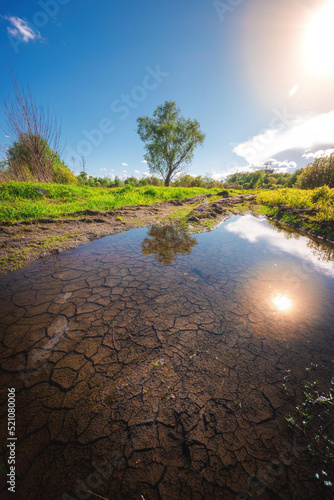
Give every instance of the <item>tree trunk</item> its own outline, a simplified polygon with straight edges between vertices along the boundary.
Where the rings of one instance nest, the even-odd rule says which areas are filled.
[[[165,187],[169,187],[170,180],[171,176],[171,172],[169,171],[165,179]]]

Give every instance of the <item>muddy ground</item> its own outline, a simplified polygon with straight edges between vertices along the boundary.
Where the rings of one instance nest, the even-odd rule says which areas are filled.
[[[9,493],[6,486],[7,456],[5,445],[0,454],[0,498],[18,500],[249,500],[333,499],[331,487],[324,484],[332,472],[324,454],[312,456],[307,449],[318,429],[308,436],[287,427],[286,414],[297,415],[296,406],[302,406],[305,379],[321,381],[320,391],[326,391],[332,375],[334,304],[328,286],[316,286],[319,281],[292,262],[272,260],[262,253],[255,259],[247,243],[217,232],[205,247],[203,235],[187,234],[182,238],[170,230],[169,245],[162,227],[155,227],[155,231],[140,230],[93,242],[54,259],[42,259],[25,269],[0,278],[1,381],[0,400],[0,442],[7,443],[7,388],[16,388],[16,494]],[[195,210],[190,203],[187,218],[192,225],[222,208],[229,200],[213,200],[211,207],[203,199]],[[269,290],[282,290],[287,288],[294,307],[289,314],[279,314],[272,304]],[[330,439],[334,439],[331,417],[323,428]],[[159,258],[160,242],[158,233],[162,233],[163,247],[160,254],[168,259],[163,266]],[[231,210],[227,204],[219,217]],[[178,250],[178,259],[173,259],[173,248]]]
[[[151,205],[138,205],[128,206],[108,212],[103,212],[88,210],[78,212],[71,217],[58,219],[49,218],[14,222],[5,222],[0,224],[0,275],[22,268],[39,259],[45,257],[78,247],[99,238],[133,228],[159,224],[184,219],[194,224],[200,225],[207,220],[219,219],[228,214],[234,213],[233,206],[252,199],[254,195],[240,195],[227,197],[224,191],[219,199],[211,194],[192,197],[187,199],[156,203]]]
[[[259,213],[259,208],[256,204],[256,198],[254,194],[243,194],[228,196],[227,190],[217,194],[200,195],[186,199],[161,202],[150,205],[133,205],[106,212],[87,210],[75,213],[70,217],[58,219],[47,218],[15,222],[6,222],[0,223],[0,276],[25,267],[41,258],[79,247],[93,240],[134,228],[172,223],[187,227],[190,232],[199,232],[205,230],[211,230],[223,220],[234,214],[249,212],[255,214]],[[312,226],[310,217],[314,214],[314,210],[293,208],[281,206],[275,217],[268,216],[268,219],[279,222],[284,215],[292,215],[296,220],[285,224],[315,238],[325,239],[332,243],[334,239],[333,228],[329,222],[318,222],[316,227]]]

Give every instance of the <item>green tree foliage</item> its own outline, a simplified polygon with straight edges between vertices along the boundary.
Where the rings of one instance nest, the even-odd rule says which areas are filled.
[[[200,130],[198,121],[194,120],[186,119],[182,116],[180,110],[173,101],[168,101],[157,107],[152,118],[146,116],[138,118],[138,134],[145,144],[146,153],[145,158],[148,163],[150,173],[159,173],[164,180],[165,186],[169,186],[171,180],[177,173],[182,172],[189,166],[193,157],[195,148],[204,142],[205,136]]]
[[[273,173],[272,170],[265,169],[263,170],[258,170],[254,172],[242,173],[236,173],[228,176],[224,184],[225,187],[238,189],[239,188],[247,189],[264,188],[294,187],[303,169],[299,169],[292,174],[286,173]]]
[[[198,187],[210,189],[215,188],[223,188],[223,184],[220,182],[208,177],[197,176],[195,177],[188,174],[185,174],[178,177],[172,184],[176,187]]]
[[[308,165],[302,172],[298,179],[297,183],[297,187],[304,189],[312,189],[326,185],[330,187],[330,188],[334,188],[334,152],[328,156],[323,156],[316,158],[314,162]]]

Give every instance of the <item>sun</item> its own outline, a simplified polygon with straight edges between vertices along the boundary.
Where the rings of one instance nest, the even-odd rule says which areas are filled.
[[[291,300],[285,295],[279,295],[273,299],[273,303],[277,309],[281,311],[285,311],[291,308]]]
[[[334,13],[334,3],[332,0],[326,3],[320,11],[316,13],[307,27],[304,35],[302,51],[304,66],[306,70],[314,76],[319,77],[325,77],[334,76],[334,60],[333,56],[334,50],[334,31],[333,27]]]

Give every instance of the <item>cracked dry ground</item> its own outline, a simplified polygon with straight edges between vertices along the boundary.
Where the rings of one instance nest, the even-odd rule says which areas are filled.
[[[292,288],[291,295],[299,300],[297,310],[291,315],[277,315],[269,305],[268,286],[280,286],[283,273],[293,277],[293,263],[285,262],[275,267],[271,256],[265,263],[259,261],[246,243],[236,246],[235,236],[224,234],[224,239],[213,238],[214,233],[198,235],[191,255],[179,255],[170,266],[164,266],[151,254],[140,253],[147,230],[139,229],[99,240],[63,255],[37,263],[1,279],[0,320],[2,335],[2,382],[1,439],[5,443],[7,387],[15,387],[17,394],[17,494],[8,496],[2,474],[2,498],[35,499],[71,499],[98,498],[87,490],[108,499],[222,499],[251,498],[272,499],[327,498],[310,472],[299,445],[288,432],[284,416],[295,404],[282,386],[287,369],[291,369],[291,381],[298,389],[311,362],[330,364],[333,356],[331,322],[333,318],[332,302],[321,287],[315,288],[306,280]]]

